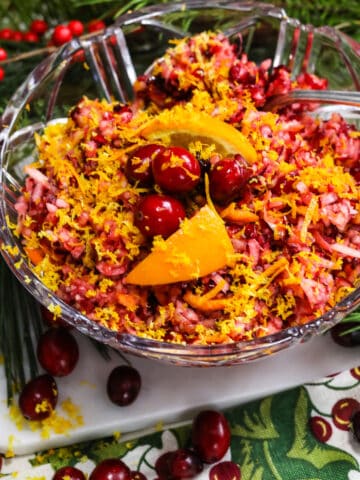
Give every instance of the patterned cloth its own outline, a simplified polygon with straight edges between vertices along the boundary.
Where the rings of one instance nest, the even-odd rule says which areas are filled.
[[[231,446],[223,460],[232,460],[238,463],[241,469],[242,480],[360,480],[360,444],[354,437],[350,429],[350,417],[355,410],[360,408],[360,366],[302,386],[266,397],[228,410],[224,412],[231,426],[232,436]],[[139,432],[137,437],[124,442],[121,436],[86,442],[69,447],[49,450],[33,455],[4,460],[2,471],[6,478],[15,478],[19,480],[51,479],[57,469],[65,465],[73,465],[89,474],[98,462],[106,458],[120,457],[132,470],[140,470],[150,480],[156,479],[154,463],[162,452],[189,445],[190,423],[172,428],[165,428],[149,434]],[[210,465],[198,476],[195,480],[208,480]]]

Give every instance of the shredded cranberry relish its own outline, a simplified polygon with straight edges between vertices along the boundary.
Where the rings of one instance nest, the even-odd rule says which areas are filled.
[[[302,74],[293,82],[285,66],[270,73],[270,60],[257,67],[221,34],[203,33],[177,42],[156,64],[151,73],[138,79],[135,86],[137,101],[131,105],[84,99],[72,109],[66,124],[49,125],[42,136],[37,138],[39,159],[26,170],[27,175],[23,194],[17,203],[18,229],[37,276],[62,299],[92,319],[112,329],[155,339],[192,344],[223,343],[254,338],[314,319],[325,312],[355,288],[360,265],[359,166],[360,134],[338,114],[326,122],[309,116],[304,106],[288,108],[277,114],[261,110],[268,96],[294,88],[326,89],[327,81],[310,74]],[[154,210],[164,201],[163,194],[173,198],[169,208],[179,213],[171,232],[208,202],[212,203],[223,219],[234,250],[234,263],[201,278],[164,285],[140,286],[126,282],[127,273],[151,252],[153,244],[165,241],[164,237],[145,233],[158,228],[157,222],[144,223],[139,201],[152,195],[147,207]],[[155,145],[138,135],[139,128],[160,112],[180,105],[209,114],[234,126],[245,135],[257,152],[257,161],[249,164],[240,154],[224,157],[208,145],[193,141],[188,147],[193,173],[188,174],[194,186],[177,194],[162,190],[153,177],[149,165],[158,154],[166,157],[168,144]],[[160,179],[167,164],[160,160],[157,175]],[[166,187],[170,179],[165,175],[162,181]],[[140,148],[143,152],[134,158],[134,152]],[[221,171],[227,174],[225,188]],[[231,186],[228,198],[226,184]]]

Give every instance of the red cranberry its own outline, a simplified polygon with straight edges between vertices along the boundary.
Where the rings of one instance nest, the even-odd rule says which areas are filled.
[[[80,470],[75,467],[69,466],[64,466],[56,471],[52,478],[52,480],[86,480],[86,477],[84,473]]]
[[[141,186],[148,186],[152,185],[153,181],[153,177],[152,170],[151,166],[153,158],[165,149],[161,145],[153,144],[149,144],[140,147],[134,151],[127,161],[125,171],[126,176],[130,183],[137,183]]]
[[[58,397],[58,391],[56,383],[53,377],[48,374],[44,374],[35,378],[27,383],[20,394],[19,399],[19,408],[25,418],[29,420],[42,420],[49,417],[52,413],[56,405]]]
[[[101,20],[95,19],[97,20],[91,20],[93,21],[89,22],[87,29],[88,29],[88,32],[92,33],[98,31],[104,30],[106,27],[105,23]]]
[[[68,24],[67,26],[70,30],[73,36],[80,36],[83,34],[84,30],[84,26],[82,22],[78,20],[71,20]]]
[[[235,463],[231,461],[225,461],[219,463],[215,465],[210,469],[209,476],[209,480],[241,480],[241,472],[239,466]]]
[[[310,429],[314,436],[317,440],[324,443],[327,442],[330,438],[332,434],[332,428],[330,424],[325,418],[318,416],[314,416],[309,419],[309,425]]]
[[[35,43],[39,41],[39,38],[37,34],[31,31],[30,31],[22,34],[22,39],[24,42]]]
[[[174,453],[173,451],[169,451],[171,452],[166,452],[159,456],[156,461],[155,464],[155,470],[160,480],[170,479],[172,480],[171,466]]]
[[[244,159],[239,154],[234,158],[226,158],[219,161],[213,166],[209,173],[209,180],[210,194],[213,200],[218,203],[223,204],[229,203],[234,200],[240,198],[244,188],[250,176],[250,170],[247,166]]]
[[[5,40],[10,40],[14,32],[10,29],[8,28],[4,28],[0,30],[0,39]]]
[[[48,26],[47,22],[41,19],[36,19],[32,21],[30,25],[30,31],[40,36],[41,36],[47,31],[48,27]]]
[[[199,456],[205,463],[213,463],[218,461],[224,456],[230,445],[230,441],[231,435],[228,423],[225,417],[222,413],[212,410],[204,410],[195,417],[192,427],[192,445]]]
[[[338,429],[346,431],[350,429],[351,422],[350,420],[352,416],[356,411],[360,410],[360,402],[353,398],[345,398],[338,400],[335,404],[332,409],[332,418],[335,425]]]
[[[11,36],[11,40],[15,42],[21,42],[23,39],[23,33],[20,31],[13,31]]]
[[[137,471],[131,471],[131,475],[130,479],[133,480],[147,480],[147,478],[141,472]]]
[[[2,61],[6,60],[7,56],[7,53],[5,49],[1,47],[0,48],[0,61]]]
[[[1,66],[0,68],[0,81],[2,81],[5,77],[5,71]]]
[[[179,449],[174,451],[170,461],[170,472],[173,478],[177,480],[180,479],[185,479],[192,478],[203,470],[203,464],[199,457],[192,451],[188,449]]]
[[[152,194],[144,197],[139,203],[136,209],[134,223],[146,237],[153,237],[156,235],[160,235],[167,237],[176,231],[179,227],[181,221],[185,218],[186,212],[181,202],[171,196]]]
[[[127,365],[121,365],[113,369],[108,378],[107,385],[107,394],[112,402],[120,406],[126,406],[134,402],[138,395],[141,387],[141,377],[138,371],[134,367]]]
[[[157,156],[153,158],[152,167],[155,182],[163,189],[169,192],[182,193],[188,192],[194,188],[200,180],[201,168],[197,159],[187,150],[181,147],[168,147],[161,152]]]
[[[78,344],[74,336],[64,327],[51,327],[39,337],[37,349],[37,357],[42,367],[49,373],[54,376],[60,376],[58,377],[69,375],[75,367],[79,358],[79,351]]]
[[[69,27],[64,25],[59,25],[55,27],[55,28],[52,35],[52,40],[55,46],[60,46],[68,42],[72,39],[73,35]]]
[[[130,470],[125,463],[118,459],[114,458],[110,458],[102,461],[96,466],[89,476],[89,480],[131,480],[131,475]]]

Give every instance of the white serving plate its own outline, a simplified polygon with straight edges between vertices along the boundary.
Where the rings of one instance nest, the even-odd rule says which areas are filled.
[[[141,391],[136,401],[130,406],[122,407],[114,406],[106,396],[106,380],[112,368],[124,362],[115,354],[111,361],[106,361],[95,351],[94,347],[86,338],[76,334],[80,345],[80,360],[75,370],[70,376],[57,379],[59,390],[59,405],[65,398],[71,398],[72,402],[81,408],[84,424],[73,429],[67,434],[53,434],[47,439],[42,438],[40,431],[33,431],[26,424],[20,431],[10,416],[6,403],[6,393],[4,369],[0,367],[0,452],[7,452],[10,445],[15,455],[29,454],[49,448],[68,445],[83,441],[112,435],[120,431],[123,439],[138,434],[139,430],[159,428],[159,424],[177,423],[190,420],[196,412],[206,407],[222,409],[237,405],[323,377],[359,365],[359,348],[346,348],[336,345],[328,334],[267,358],[246,364],[229,367],[195,368],[173,366],[135,357],[127,357],[140,372],[143,383]]]

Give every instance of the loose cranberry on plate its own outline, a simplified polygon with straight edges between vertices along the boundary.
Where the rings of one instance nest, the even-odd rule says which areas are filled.
[[[111,458],[104,460],[97,465],[91,473],[88,480],[131,480],[131,474],[130,470],[126,464],[120,460],[116,458]]]
[[[111,372],[108,378],[107,385],[107,392],[108,396],[113,403],[122,406],[127,406],[134,402],[138,395],[141,388],[141,377],[138,371],[133,367],[129,365],[122,365],[114,368]]]
[[[213,410],[204,410],[197,415],[194,419],[192,427],[191,440],[195,451],[204,463],[213,463],[221,460],[227,451],[230,445],[231,434],[229,425],[224,415],[220,412]]]
[[[29,420],[43,420],[49,417],[52,413],[56,406],[58,397],[58,391],[56,383],[53,377],[48,374],[44,374],[29,381],[25,386],[19,396],[19,408],[24,417]]]
[[[75,467],[69,466],[64,466],[56,471],[52,478],[52,480],[86,480],[86,477],[84,473],[80,470]]]

